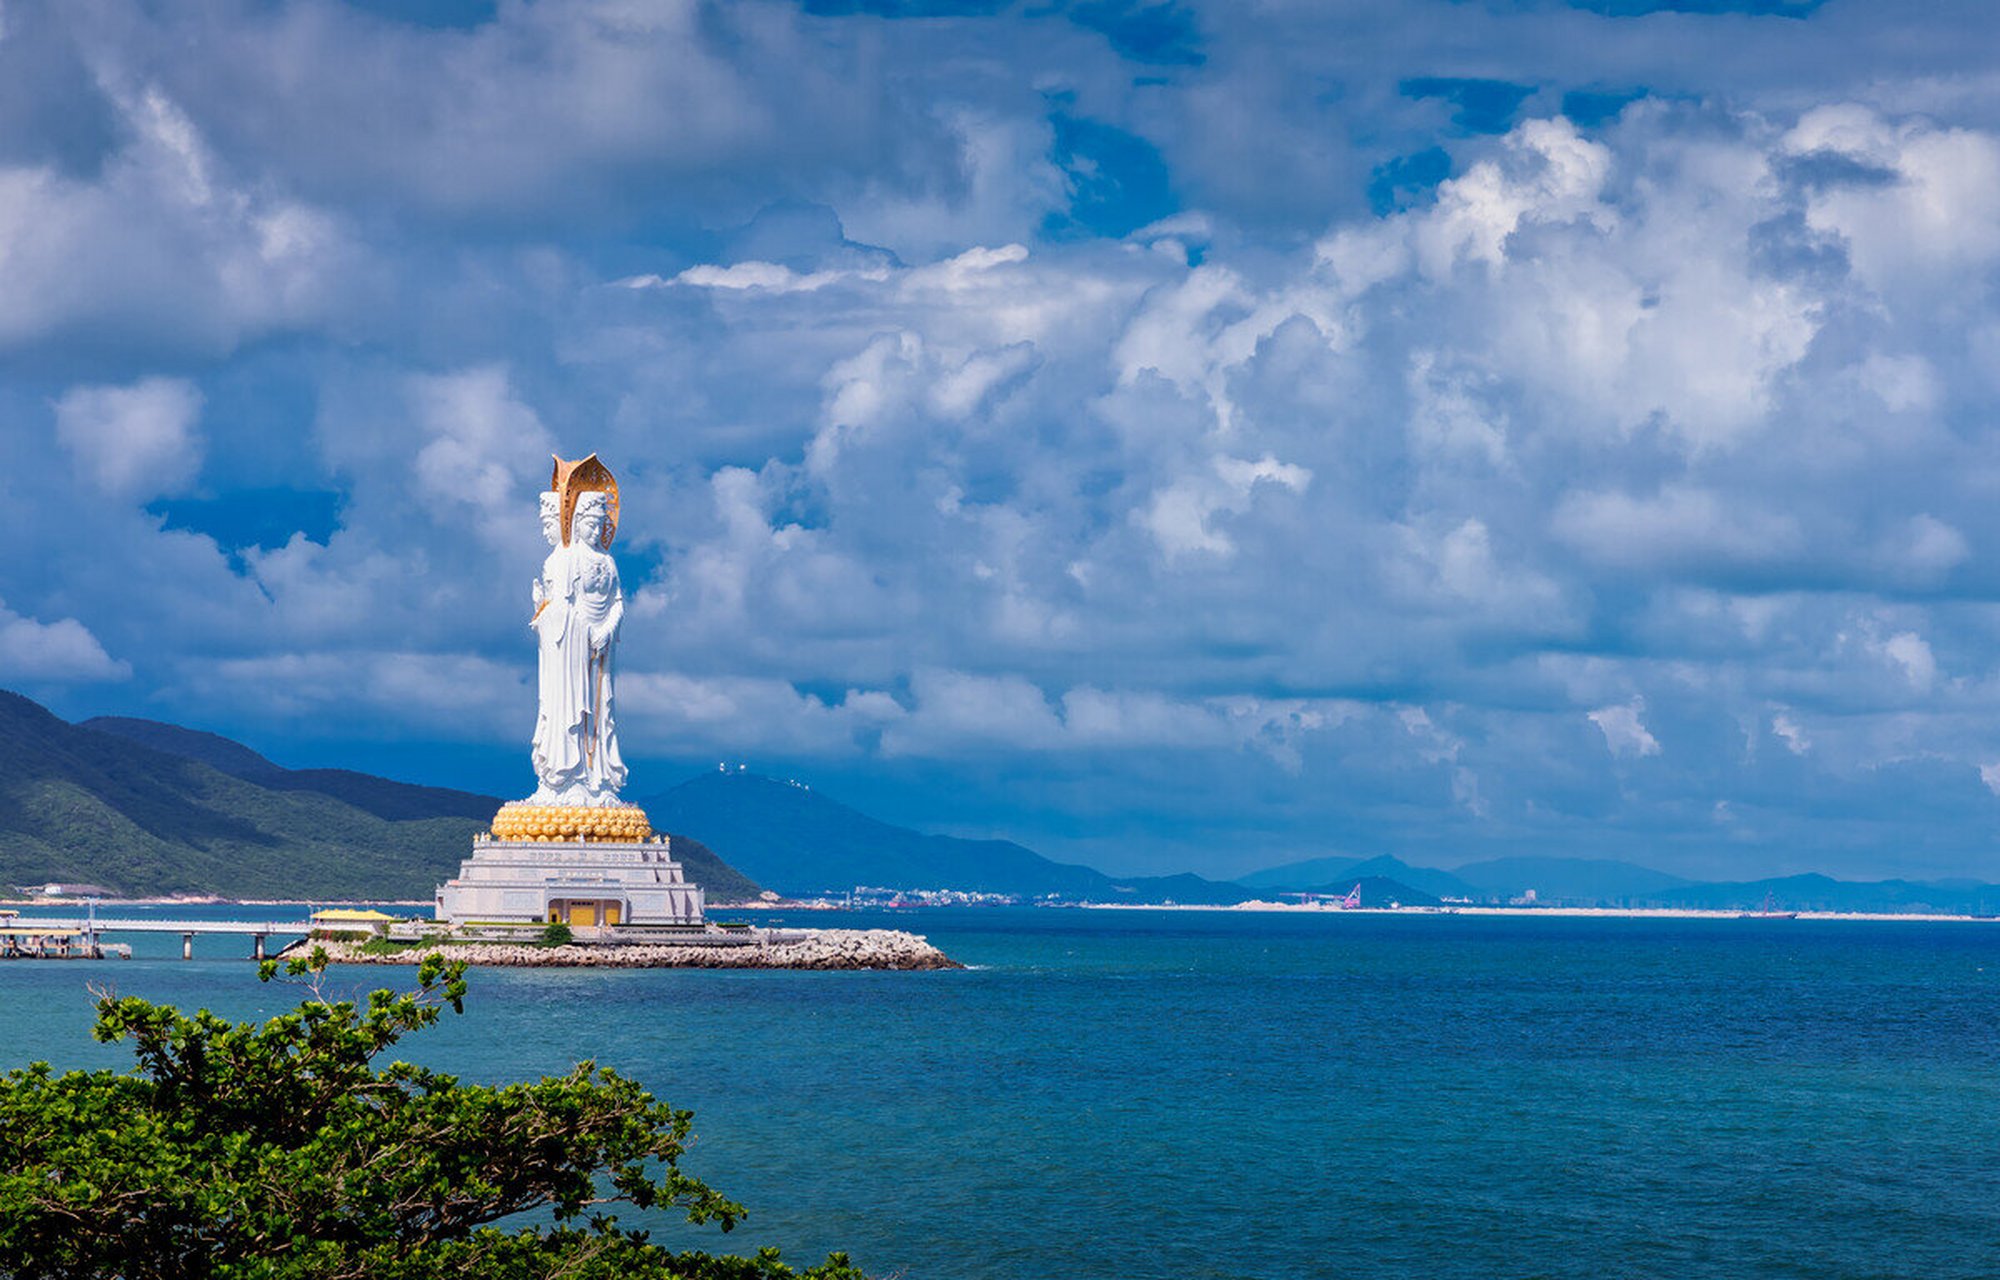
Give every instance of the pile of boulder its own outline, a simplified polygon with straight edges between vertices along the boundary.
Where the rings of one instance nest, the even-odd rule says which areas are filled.
[[[816,970],[932,970],[964,968],[920,936],[901,931],[828,929],[774,935],[750,945],[703,945],[698,942],[541,945],[525,943],[447,941],[437,946],[416,945],[392,951],[364,950],[364,944],[347,941],[315,941],[295,944],[286,951],[295,955],[321,945],[333,962],[363,964],[413,964],[432,951],[476,965],[524,967],[603,967],[626,968],[665,967]]]

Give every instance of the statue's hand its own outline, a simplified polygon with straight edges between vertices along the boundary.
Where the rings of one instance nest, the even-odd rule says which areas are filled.
[[[592,627],[589,631],[590,644],[593,653],[601,654],[605,649],[612,636],[611,628],[601,627]]]

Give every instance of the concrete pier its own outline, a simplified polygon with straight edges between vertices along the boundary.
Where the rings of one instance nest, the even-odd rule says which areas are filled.
[[[193,959],[193,941],[197,934],[231,934],[252,937],[254,958],[261,961],[273,952],[269,940],[308,936],[316,926],[312,920],[224,920],[109,918],[93,914],[87,919],[16,915],[6,918],[12,929],[0,929],[0,934],[77,935],[82,940],[75,949],[81,954],[103,952],[102,934],[113,933],[180,934],[182,960]],[[113,944],[113,951],[129,951],[129,944]]]

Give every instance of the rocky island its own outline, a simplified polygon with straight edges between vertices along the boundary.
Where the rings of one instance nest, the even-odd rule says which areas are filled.
[[[301,954],[322,946],[335,964],[415,964],[432,951],[476,965],[509,967],[716,968],[746,969],[926,971],[965,968],[918,935],[894,930],[833,930],[756,931],[748,936],[726,937],[719,934],[668,942],[625,942],[614,945],[579,943],[552,945],[524,941],[422,940],[405,943],[385,940],[307,939],[291,944],[282,954]]]

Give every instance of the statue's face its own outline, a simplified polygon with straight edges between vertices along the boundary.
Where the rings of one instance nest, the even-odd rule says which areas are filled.
[[[546,503],[541,505],[540,518],[542,531],[546,541],[553,547],[560,543],[560,510],[556,505]]]
[[[573,519],[573,539],[585,546],[595,548],[600,546],[605,523],[603,511],[594,509],[580,509],[575,512]]]

